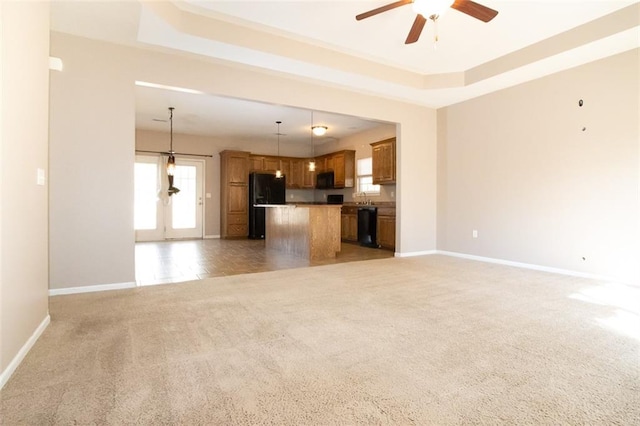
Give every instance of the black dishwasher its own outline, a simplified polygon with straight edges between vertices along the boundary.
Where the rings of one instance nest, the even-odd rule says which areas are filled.
[[[377,208],[370,206],[358,208],[358,242],[363,246],[374,248],[378,248],[376,232],[377,224]]]

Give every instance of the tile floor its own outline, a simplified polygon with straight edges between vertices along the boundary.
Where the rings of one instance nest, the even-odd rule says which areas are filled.
[[[148,285],[196,280],[211,277],[297,268],[353,261],[393,257],[393,251],[362,247],[356,244],[342,243],[341,251],[336,258],[319,261],[313,261],[266,249],[264,240],[231,240],[209,239],[207,240],[193,240],[158,242],[146,242],[136,243],[135,254],[136,282],[140,285]]]

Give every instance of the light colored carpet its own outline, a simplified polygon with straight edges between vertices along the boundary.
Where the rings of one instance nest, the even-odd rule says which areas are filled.
[[[640,416],[638,293],[640,289],[441,256],[396,258],[210,279],[202,281],[129,290],[55,297],[51,299],[52,323],[1,392],[2,424],[261,424],[294,425],[365,424],[423,425],[474,424],[638,424]]]

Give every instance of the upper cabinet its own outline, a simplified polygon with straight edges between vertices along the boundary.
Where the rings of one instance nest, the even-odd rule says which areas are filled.
[[[249,155],[249,168],[251,172],[267,172],[274,173],[280,166],[280,157],[271,156],[253,155]]]
[[[373,183],[382,185],[387,184],[396,184],[396,138],[391,138],[371,144],[372,148],[372,163]]]
[[[354,186],[355,174],[355,150],[344,150],[321,156],[316,158],[316,171],[319,173],[333,171],[334,173],[334,188],[350,188]]]
[[[275,173],[279,168],[286,177],[286,187],[289,189],[311,189],[315,188],[315,174],[323,172],[334,171],[334,188],[350,188],[354,186],[355,176],[355,150],[344,150],[314,158],[317,167],[315,172],[309,171],[309,163],[312,159],[267,156],[261,155],[250,155],[248,159],[249,169],[250,172],[256,172]]]
[[[355,151],[351,150],[345,150],[347,151],[342,151],[332,154],[333,167],[334,173],[334,188],[350,188],[354,186],[355,174]]]
[[[315,185],[315,172],[309,171],[309,159],[297,158],[288,159],[289,165],[289,171],[287,175],[287,188],[294,189],[313,189]],[[287,169],[284,166],[283,171]]]

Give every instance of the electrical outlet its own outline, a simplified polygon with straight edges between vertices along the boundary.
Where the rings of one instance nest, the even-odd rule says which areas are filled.
[[[473,230],[472,235],[473,238],[478,238],[478,232],[477,230]]]

